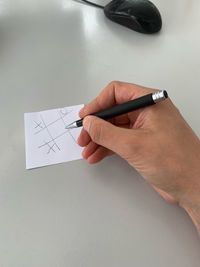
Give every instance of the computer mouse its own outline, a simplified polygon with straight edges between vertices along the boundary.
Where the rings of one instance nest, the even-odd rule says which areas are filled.
[[[107,4],[104,8],[104,12],[107,18],[111,20],[129,28],[135,31],[142,33],[150,34],[158,32],[161,29],[162,25],[162,21],[160,13],[156,6],[151,2],[147,0],[112,0],[111,2]]]

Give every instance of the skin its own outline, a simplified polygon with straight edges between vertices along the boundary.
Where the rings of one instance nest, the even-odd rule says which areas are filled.
[[[83,157],[91,164],[97,163],[106,157],[115,153],[124,159],[143,176],[146,181],[167,201],[178,204],[186,210],[193,221],[200,234],[200,140],[191,129],[170,99],[168,99],[156,105],[142,109],[114,118],[108,122],[93,116],[88,115],[115,105],[120,104],[158,90],[151,89],[133,84],[121,82],[111,82],[94,100],[83,108],[80,112],[80,117],[84,118],[82,131],[77,141],[80,146],[84,147],[83,153]]]

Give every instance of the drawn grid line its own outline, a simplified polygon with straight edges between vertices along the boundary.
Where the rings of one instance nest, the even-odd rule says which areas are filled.
[[[40,117],[49,135],[51,139],[52,142],[53,140],[53,142],[58,149],[59,150],[60,150],[59,146],[57,144],[51,134],[48,127],[47,127],[43,118],[41,114]]]
[[[53,138],[49,141],[44,144],[41,145],[37,148],[40,148],[51,143],[52,142],[53,142],[57,139],[66,134],[68,131],[66,131],[62,133],[54,138]]]
[[[69,128],[67,131],[75,143],[76,143],[76,141]],[[62,111],[58,112],[61,119],[65,127],[67,126],[61,114],[60,115],[61,112]]]
[[[47,132],[50,138],[50,141],[43,141],[45,142],[41,145],[37,147],[39,148],[43,148],[41,147],[47,146],[49,149],[47,153],[48,155],[52,150],[55,154],[56,153],[56,149],[55,151],[54,146],[56,146],[58,150],[61,150],[57,143],[54,141],[56,140],[64,135],[68,133],[76,145],[76,143],[77,143],[75,139],[70,130],[70,129],[65,130],[64,132],[60,134],[53,138],[53,137],[48,127],[58,122],[58,121],[62,121],[65,127],[67,126],[66,122],[64,120],[65,117],[73,111],[73,109],[69,111],[65,112],[67,113],[64,112],[60,109],[58,112],[58,114],[59,118],[53,121],[48,124],[46,124],[42,115],[43,114],[40,114],[40,118],[42,122],[38,123],[35,120],[34,122],[36,123],[36,127],[35,128],[39,127],[43,129],[41,129],[34,134],[37,134],[43,131],[43,130],[47,130]],[[44,127],[40,125],[43,123],[44,125]],[[52,141],[54,143],[51,145]]]
[[[61,117],[57,119],[46,125],[46,127],[48,127],[57,122],[62,119],[61,118]],[[63,114],[62,118],[66,117],[66,116],[72,112],[74,110],[70,110],[70,111],[64,114],[65,113],[61,113]],[[44,128],[40,129],[39,131],[35,132],[35,135],[39,133],[44,130],[46,129]],[[36,121],[35,123],[37,124]]]

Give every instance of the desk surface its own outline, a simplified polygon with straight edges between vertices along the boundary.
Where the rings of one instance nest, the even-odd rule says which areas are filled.
[[[181,0],[169,1],[161,0],[154,1],[160,9],[163,17],[163,29],[160,34],[152,36],[139,34],[107,20],[101,10],[69,0],[0,0],[0,120],[1,124],[0,143],[0,267],[28,267],[102,266],[116,267],[126,266],[153,267],[157,266],[198,267],[200,263],[200,243],[195,228],[185,212],[179,208],[165,203],[128,164],[116,157],[110,158],[95,166],[90,166],[82,160],[28,171],[25,170],[25,157],[23,113],[89,102],[110,80],[122,80],[168,90],[171,97],[196,132],[200,134],[199,113],[199,104],[200,64],[199,55],[200,39],[199,30],[200,0]]]

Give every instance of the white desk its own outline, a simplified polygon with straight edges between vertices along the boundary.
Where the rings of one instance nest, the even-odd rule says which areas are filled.
[[[196,132],[200,133],[199,113],[200,83],[200,58],[199,54],[200,36],[199,32],[200,0],[155,1],[163,16],[163,29],[160,34],[150,36],[139,34],[107,20],[101,10],[69,0],[0,0],[0,120],[1,126],[0,141],[0,267],[72,267],[100,267],[104,266],[115,267],[128,266],[147,267],[166,267],[170,266],[181,267],[200,267],[200,242],[193,224],[183,210],[165,203],[125,162],[116,157],[110,158],[95,166],[90,166],[82,160],[29,171],[25,170],[24,136],[23,113],[89,102],[110,80],[122,80],[168,90],[169,94]]]

